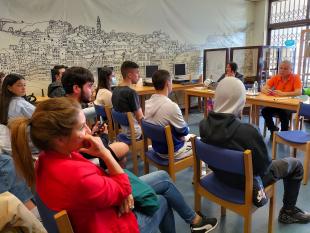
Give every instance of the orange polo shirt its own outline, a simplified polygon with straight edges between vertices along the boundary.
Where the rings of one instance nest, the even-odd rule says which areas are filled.
[[[274,87],[275,90],[279,90],[283,92],[292,92],[296,90],[297,89],[301,89],[302,87],[301,80],[298,74],[290,74],[288,79],[285,81],[282,80],[280,75],[276,75],[267,81],[267,85],[271,88]]]

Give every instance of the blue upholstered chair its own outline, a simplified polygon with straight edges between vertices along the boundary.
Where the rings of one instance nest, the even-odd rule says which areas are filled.
[[[238,151],[221,148],[201,142],[198,138],[191,138],[194,157],[194,176],[195,198],[195,210],[200,212],[201,206],[201,196],[205,197],[221,206],[221,214],[226,215],[226,208],[244,217],[244,233],[248,233],[251,232],[252,213],[257,209],[253,204],[252,200],[253,194],[253,177],[252,158],[251,151],[248,150],[244,151]],[[245,189],[243,190],[233,188],[219,181],[213,172],[208,173],[206,176],[201,177],[201,160],[212,167],[224,171],[241,175],[244,175],[245,179]],[[275,189],[275,185],[273,184],[265,188],[265,192],[270,199],[269,210],[269,216],[268,233],[272,233],[275,199],[274,195]]]
[[[112,116],[114,124],[114,128],[116,136],[116,140],[122,142],[126,143],[129,147],[131,152],[133,163],[133,171],[137,176],[138,174],[138,154],[140,151],[140,156],[144,159],[144,153],[143,146],[144,146],[142,138],[140,139],[136,139],[133,116],[131,112],[124,113],[118,112],[113,109],[112,110]],[[130,131],[130,140],[124,133],[120,133],[119,129],[119,125],[129,127]]]
[[[294,150],[293,156],[296,157],[296,149],[299,150],[303,151],[305,153],[304,158],[304,169],[303,184],[307,184],[308,180],[309,165],[310,153],[310,134],[300,129],[301,130],[285,131],[275,132],[273,136],[272,157],[274,160],[276,157],[277,149],[277,145],[278,143],[285,144],[293,148]],[[300,103],[300,104],[298,113],[299,117],[305,118],[303,117],[309,118],[310,116],[310,104],[308,104]],[[302,122],[301,125],[302,127]]]
[[[179,171],[189,167],[193,165],[193,161],[192,150],[184,152],[184,155],[180,155],[181,159],[176,160],[174,153],[174,147],[171,130],[171,127],[168,125],[164,127],[150,123],[144,120],[143,119],[141,123],[144,139],[144,145],[145,153],[144,166],[144,170],[145,174],[149,173],[149,163],[161,170],[164,170],[168,172],[172,180],[175,181],[176,177],[175,174]],[[169,159],[162,158],[152,149],[148,149],[148,140],[151,140],[152,144],[154,143],[166,145],[168,150],[168,155]]]
[[[101,122],[107,121],[108,131],[108,133],[109,141],[112,142],[115,140],[115,134],[112,117],[111,112],[113,107],[109,106],[94,105],[96,113],[98,118],[100,118]]]
[[[36,204],[42,220],[43,221],[43,225],[48,232],[49,233],[74,233],[68,216],[66,211],[64,210],[57,212],[50,209],[43,203],[41,199],[37,193],[34,194],[35,198]]]

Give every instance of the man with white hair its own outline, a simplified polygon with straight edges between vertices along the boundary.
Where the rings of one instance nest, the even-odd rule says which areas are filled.
[[[262,88],[262,92],[268,95],[279,96],[296,96],[301,95],[302,91],[302,86],[301,81],[299,75],[292,73],[292,65],[290,61],[286,60],[280,63],[279,70],[279,74],[273,76],[267,81],[266,85]],[[274,123],[272,117],[276,115],[279,117],[281,124],[281,131],[288,131],[289,122],[291,111],[283,109],[268,107],[262,108],[262,115],[265,120],[267,128],[271,131],[271,139],[274,131],[278,131],[279,129]]]
[[[298,195],[303,174],[303,168],[301,162],[294,158],[289,157],[278,160],[272,160],[268,153],[267,147],[259,130],[250,124],[242,122],[239,118],[241,112],[244,106],[246,98],[246,94],[244,85],[240,80],[233,78],[225,78],[219,84],[215,92],[214,107],[214,111],[209,113],[208,117],[200,122],[200,135],[203,142],[220,147],[241,151],[248,149],[252,151],[253,165],[253,175],[260,177],[264,186],[265,187],[283,178],[284,187],[283,206],[279,214],[279,221],[286,224],[295,223],[308,223],[310,220],[310,214],[303,211],[296,206]],[[219,180],[228,185],[235,188],[244,189],[245,180],[244,177],[236,174],[214,169],[210,166]]]

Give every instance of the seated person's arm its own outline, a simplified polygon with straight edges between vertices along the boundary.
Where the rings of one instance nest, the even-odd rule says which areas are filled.
[[[302,91],[300,87],[299,89],[295,89],[295,91],[289,92],[285,92],[278,90],[274,90],[275,95],[278,96],[298,96],[302,94]]]
[[[136,111],[134,112],[136,119],[140,124],[141,121],[144,117],[144,115],[142,111],[141,107]]]
[[[219,82],[223,79],[224,79],[226,74],[225,73],[221,75],[221,77],[216,81]]]
[[[170,113],[171,118],[169,123],[173,126],[173,131],[176,136],[181,137],[188,135],[189,131],[188,125],[187,124],[184,120],[182,113],[179,107],[175,104],[174,107],[174,109],[172,108],[168,110],[172,111]]]
[[[271,93],[271,88],[273,88],[266,83],[262,88],[261,92],[268,95],[269,94]]]
[[[97,208],[105,208],[109,206],[113,206],[117,205],[120,206],[123,202],[132,192],[130,183],[128,177],[120,166],[113,157],[109,151],[103,145],[100,138],[89,135],[85,135],[84,140],[89,144],[87,148],[82,148],[80,151],[103,159],[108,169],[110,175],[108,176],[101,175],[94,171],[90,171],[85,168],[85,171],[81,171],[81,177],[79,187],[81,194],[79,199],[76,204],[82,207],[85,206]]]
[[[242,74],[238,73],[237,72],[236,78],[237,78],[244,83],[244,76]]]

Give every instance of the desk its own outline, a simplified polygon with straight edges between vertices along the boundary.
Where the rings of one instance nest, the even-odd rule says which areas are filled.
[[[36,100],[35,104],[37,104],[44,101],[49,99],[49,97],[47,96],[41,97],[43,96],[36,96]]]
[[[132,87],[137,93],[140,97],[140,104],[143,111],[144,113],[145,99],[145,95],[153,94],[156,92],[154,87],[149,86],[137,85],[133,85]],[[185,85],[179,84],[172,84],[172,91],[183,91],[189,88],[198,87],[200,87],[204,84],[200,83],[197,83],[193,84],[189,84]]]
[[[246,96],[246,103],[252,105],[252,109],[251,116],[252,123],[258,125],[259,123],[259,106],[281,108],[298,112],[299,104],[302,100],[297,98],[284,98],[280,97],[268,96],[264,94],[261,94],[257,96]],[[207,98],[213,98],[215,93],[214,91],[199,87],[195,87],[193,88],[189,88],[184,91],[185,95],[184,94],[185,99],[184,104],[185,102],[185,120],[188,121],[189,112],[190,104],[190,98],[191,96]],[[296,114],[296,127],[298,123],[298,114]],[[205,117],[207,114],[207,110],[205,107]]]

